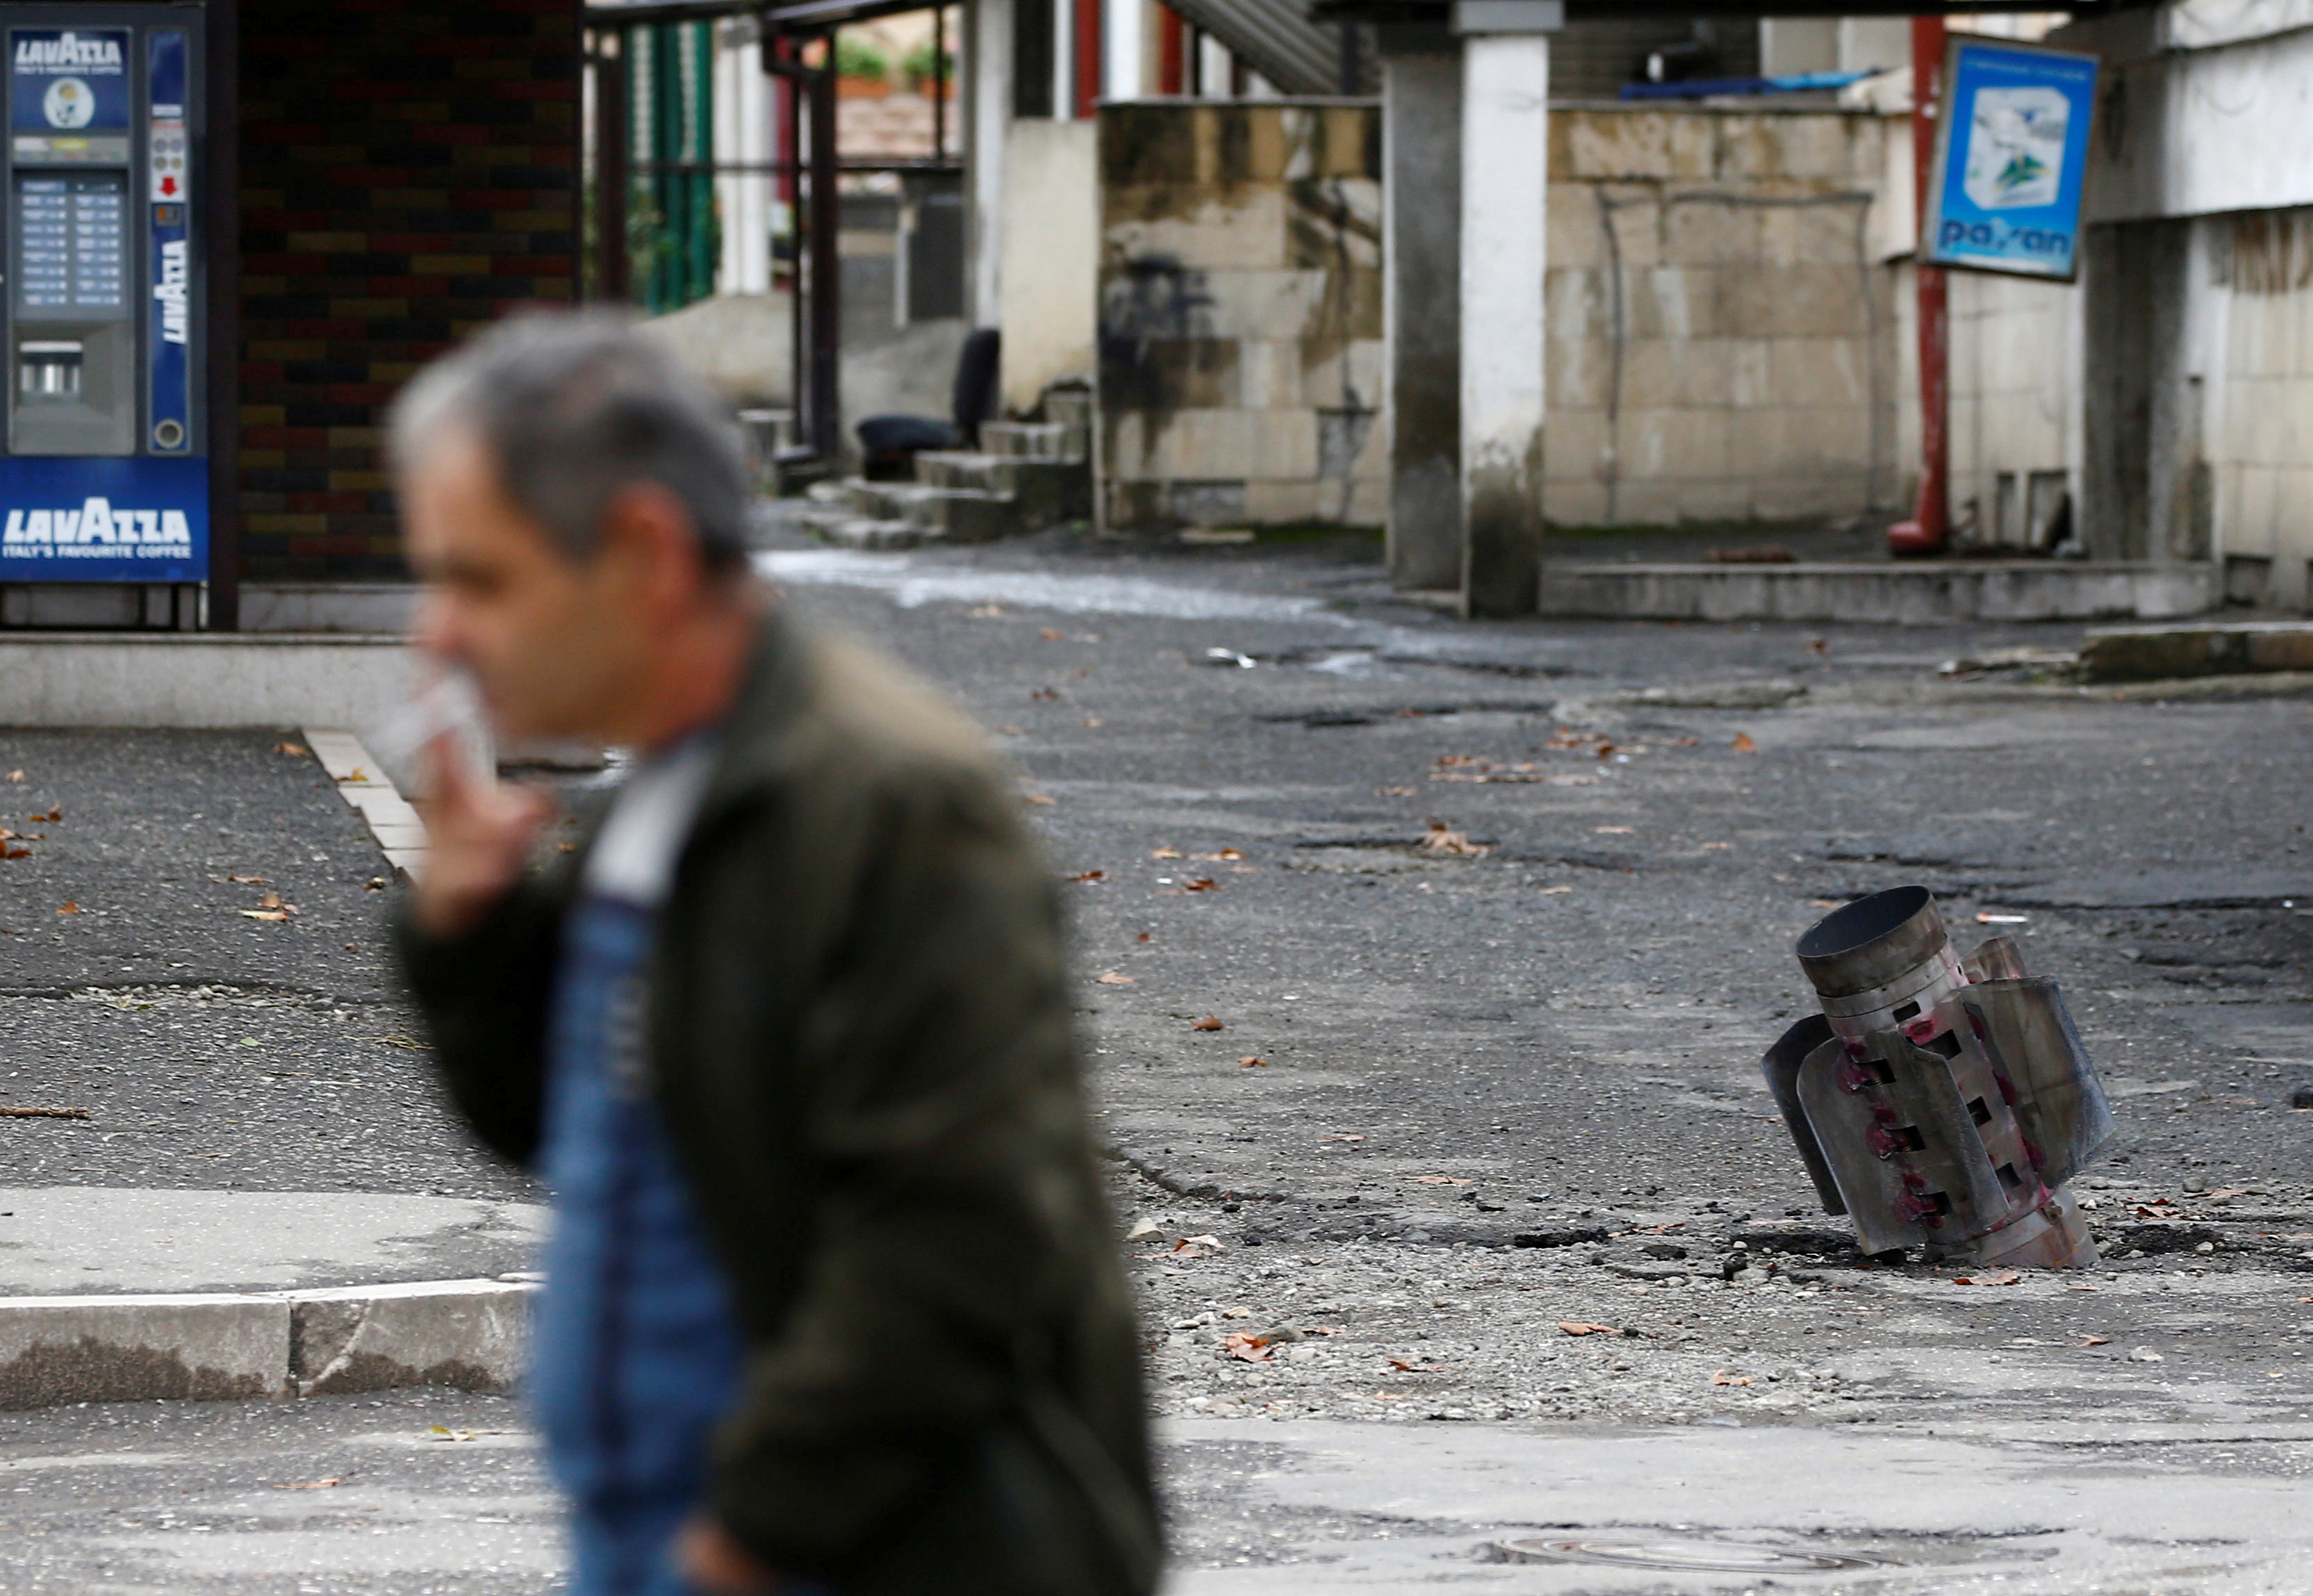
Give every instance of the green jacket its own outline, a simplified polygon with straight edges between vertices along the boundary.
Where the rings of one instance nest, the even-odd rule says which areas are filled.
[[[1059,895],[1020,819],[1012,784],[962,717],[876,656],[775,613],[767,622],[664,913],[652,973],[649,1054],[664,1119],[737,1298],[751,1349],[743,1397],[717,1437],[710,1508],[743,1544],[782,1573],[823,1578],[843,1596],[1141,1596],[1155,1586],[1159,1557],[1136,1326],[1089,1137],[1071,1018]],[[515,1161],[529,1161],[540,1140],[547,1006],[576,859],[523,884],[471,935],[442,940],[401,926],[402,955],[453,1100],[487,1142]]]

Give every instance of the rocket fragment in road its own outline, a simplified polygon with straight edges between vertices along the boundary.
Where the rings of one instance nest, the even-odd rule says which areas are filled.
[[[2014,942],[1996,936],[1961,961],[1926,888],[1910,886],[1868,895],[1831,913],[1803,934],[1796,951],[1824,1010],[1794,1026],[1765,1054],[1761,1066],[1827,1212],[1851,1214],[1865,1252],[1921,1247],[1928,1257],[1988,1265],[2080,1267],[2095,1264],[2098,1254],[2065,1185],[2110,1138],[2115,1127],[2104,1091],[2054,982],[2025,976]]]

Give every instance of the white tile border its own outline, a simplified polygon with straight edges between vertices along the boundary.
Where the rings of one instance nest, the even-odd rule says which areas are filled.
[[[425,860],[427,843],[423,820],[352,731],[309,727],[302,729],[305,743],[334,782],[341,797],[360,813],[397,874],[406,877],[415,874]]]

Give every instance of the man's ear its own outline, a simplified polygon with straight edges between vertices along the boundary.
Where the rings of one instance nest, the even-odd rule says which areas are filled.
[[[706,579],[699,542],[689,510],[675,495],[657,482],[631,482],[617,491],[605,509],[600,557],[615,562],[619,581],[650,607],[662,612],[690,604]]]

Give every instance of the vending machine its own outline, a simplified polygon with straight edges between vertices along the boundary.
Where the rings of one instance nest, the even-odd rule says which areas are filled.
[[[200,584],[207,579],[210,449],[200,374],[206,369],[203,248],[197,208],[204,128],[201,10],[195,5],[0,5],[7,138],[0,155],[0,237],[4,237],[5,428],[0,434],[0,625],[72,622],[188,627],[198,623]]]

